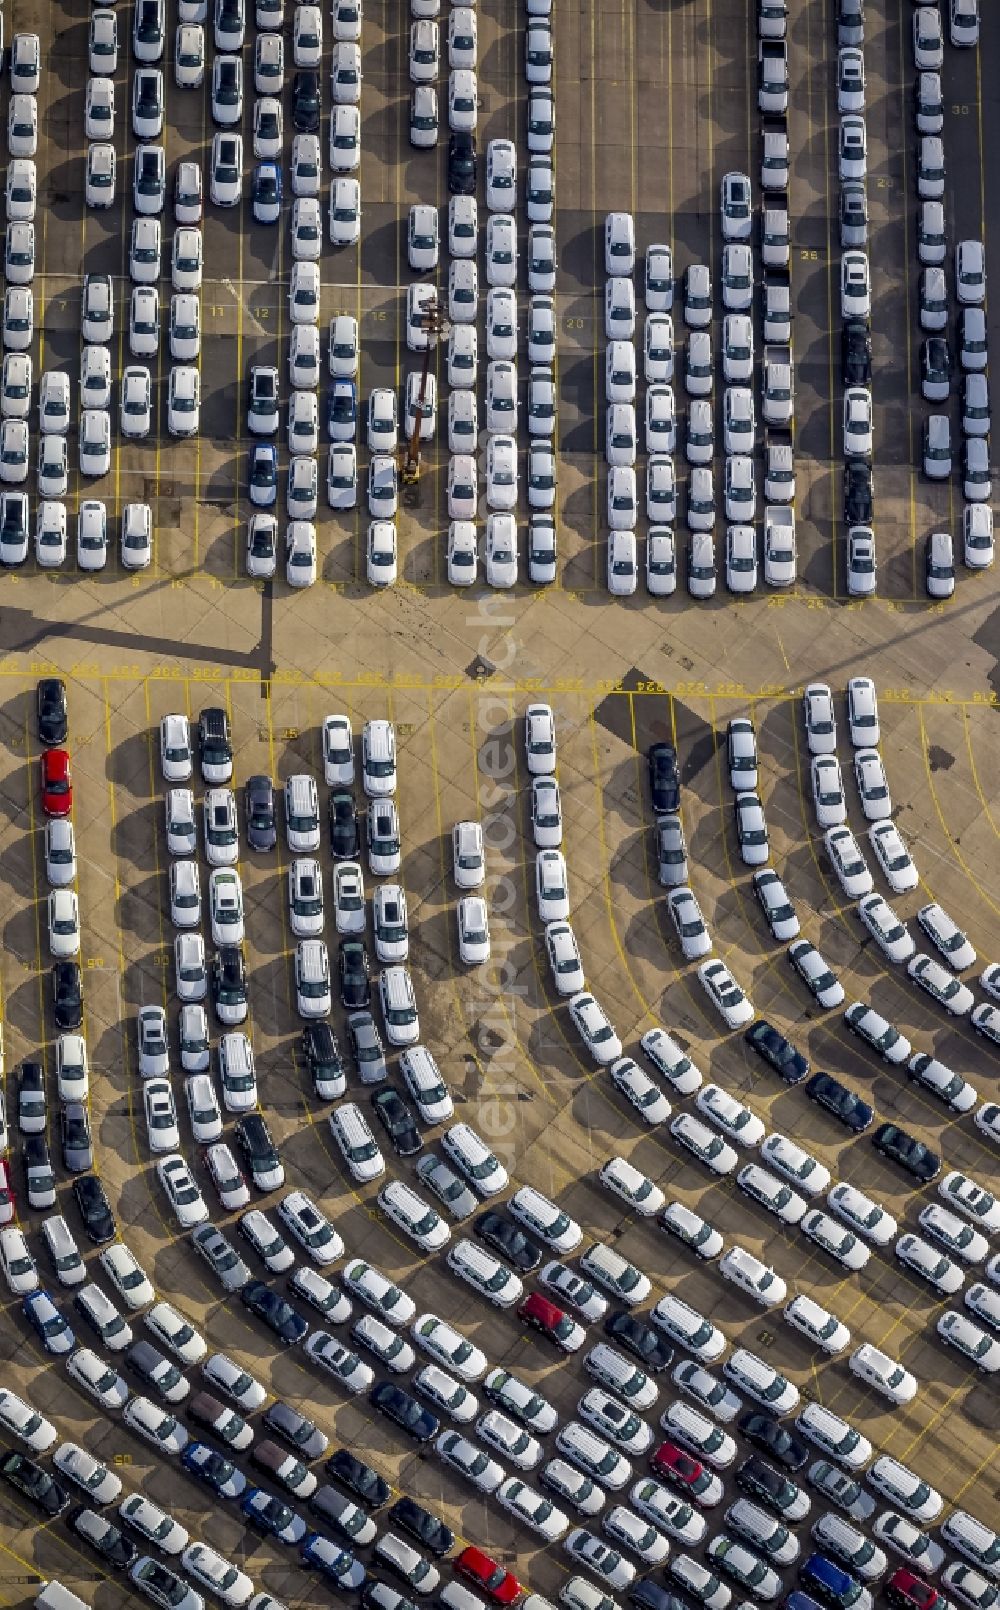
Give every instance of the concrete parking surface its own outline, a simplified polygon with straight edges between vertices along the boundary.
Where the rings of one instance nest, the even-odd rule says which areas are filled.
[[[852,829],[865,845],[842,702],[851,675],[875,678],[895,818],[921,872],[920,888],[892,901],[904,920],[935,899],[969,932],[982,966],[1000,956],[998,636],[994,573],[959,572],[954,598],[932,606],[923,591],[923,542],[931,529],[960,530],[962,486],[921,476],[909,13],[870,4],[867,48],[879,598],[848,602],[842,554],[834,4],[797,10],[790,20],[792,273],[795,307],[798,584],[786,595],[691,597],[610,599],[605,582],[603,434],[603,214],[614,206],[634,212],[638,243],[671,242],[678,282],[689,261],[719,267],[718,178],[759,167],[755,9],[732,0],[557,0],[559,576],[551,588],[460,592],[446,584],[446,437],[442,428],[398,517],[401,581],[381,594],[364,583],[365,510],[336,516],[319,499],[319,584],[301,593],[246,578],[246,390],[250,362],[287,364],[289,233],[205,205],[201,436],[183,445],[167,437],[161,406],[148,442],[119,447],[98,490],[113,520],[135,498],[152,505],[156,539],[149,571],[86,574],[27,565],[0,578],[0,873],[4,894],[1,1016],[12,1132],[20,1061],[42,1057],[50,1085],[49,1137],[58,1150],[34,683],[59,674],[68,687],[95,1160],[126,1240],[157,1286],[208,1338],[388,1478],[553,1601],[571,1569],[560,1545],[545,1548],[440,1463],[267,1334],[218,1288],[169,1215],[146,1141],[133,1022],[144,1002],[175,1010],[158,722],[165,713],[222,704],[232,720],[237,797],[249,775],[311,771],[322,781],[321,722],[332,711],[394,721],[399,745],[399,807],[421,1029],[466,1120],[508,1161],[513,1184],[532,1183],[651,1275],[655,1297],[674,1290],[897,1458],[987,1523],[998,1522],[1000,1396],[934,1334],[944,1303],[885,1251],[854,1276],[698,1168],[662,1129],[648,1131],[584,1051],[550,979],[537,911],[522,715],[533,699],[555,709],[572,916],[591,988],[636,1060],[639,1035],[662,1023],[712,1078],[911,1228],[934,1197],[778,1080],[720,1023],[677,944],[658,879],[644,751],[657,739],[677,743],[692,884],[720,955],[755,1003],[808,1056],[983,1185],[997,1184],[997,1151],[982,1132],[873,1056],[808,995],[767,930],[737,849],[724,751],[727,720],[748,713],[756,724],[772,857],[803,924],[847,990],[997,1100],[997,1048],[939,1010],[877,952],[834,876],[814,817],[800,702],[807,681],[834,688]],[[241,852],[259,1095],[289,1176],[331,1215],[351,1254],[363,1255],[571,1417],[591,1377],[450,1275],[442,1254],[421,1257],[346,1173],[300,1055],[286,889],[289,856],[281,825],[275,853]],[[82,207],[86,5],[14,0],[7,27],[42,37],[35,368],[79,369],[80,271],[112,273],[118,297],[114,379],[127,361],[130,9],[119,6],[118,149],[123,205],[102,216]],[[324,250],[322,319],[353,312],[363,332],[358,395],[405,380],[406,211],[413,200],[447,205],[445,147],[417,153],[408,145],[407,8],[395,0],[364,0],[360,249]],[[3,1380],[79,1441],[290,1607],[330,1597],[289,1550],[257,1540],[238,1515],[90,1402],[41,1351],[15,1298],[6,1298]],[[916,1401],[894,1410],[660,1230],[628,1213],[595,1182],[600,1165],[616,1152],[752,1251],[918,1377]],[[1000,134],[997,39],[988,13],[980,51],[946,51],[949,239],[978,236],[1000,253],[986,157]],[[0,1490],[0,1605],[30,1605],[40,1579],[57,1577],[102,1610],[135,1600],[69,1532]],[[484,0],[479,8],[480,149],[501,134],[524,143],[523,6]],[[451,824],[471,816],[486,823],[493,961],[481,970],[459,964]],[[209,156],[209,91],[178,91],[169,66],[176,7],[168,5],[166,161]],[[18,1213],[43,1266],[38,1212]],[[57,1169],[60,1207],[77,1227],[66,1173]],[[199,1169],[214,1221],[235,1232]],[[72,469],[68,509],[90,494]],[[153,376],[162,398],[169,362],[163,352]],[[385,1146],[390,1176],[413,1177]],[[182,1149],[200,1166],[182,1113]],[[651,1421],[672,1398],[666,1374]]]

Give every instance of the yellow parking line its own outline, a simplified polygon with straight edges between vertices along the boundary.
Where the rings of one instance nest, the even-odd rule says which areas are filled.
[[[929,742],[923,712],[918,710],[917,716],[920,732],[920,746],[928,791],[946,841],[966,877],[995,916],[1000,916],[1000,906],[989,896],[984,879],[975,875],[967,864],[958,840],[951,835],[937,794],[929,759]],[[927,884],[922,875],[920,880]]]
[[[984,815],[994,837],[1000,837],[1000,833],[995,822],[989,802],[980,782],[971,735],[968,708],[964,708],[961,712],[966,746],[973,783],[976,794],[982,806]]]

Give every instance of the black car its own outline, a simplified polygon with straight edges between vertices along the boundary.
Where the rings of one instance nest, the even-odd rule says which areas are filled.
[[[328,810],[331,851],[336,859],[355,859],[359,853],[360,837],[356,806],[350,793],[338,792],[330,795]]]
[[[606,1334],[639,1360],[645,1369],[654,1373],[667,1369],[674,1358],[674,1349],[657,1330],[636,1315],[622,1311],[607,1316],[604,1325]]]
[[[542,1260],[542,1252],[524,1233],[511,1217],[497,1210],[488,1210],[478,1216],[473,1227],[476,1234],[519,1271],[529,1273],[538,1268]]]
[[[330,1023],[320,1022],[307,1025],[303,1028],[301,1038],[301,1049],[318,1097],[325,1100],[334,1099],[344,1094],[346,1086],[346,1076],[339,1044]]]
[[[807,1077],[810,1065],[808,1059],[793,1046],[790,1041],[766,1020],[761,1019],[750,1025],[745,1032],[745,1040],[788,1084],[797,1084]]]
[[[44,678],[37,683],[36,700],[38,735],[41,743],[61,745],[66,741],[68,734],[68,709],[65,685],[60,678]]]
[[[853,1091],[828,1074],[820,1072],[814,1075],[804,1086],[805,1094],[812,1100],[834,1116],[854,1133],[860,1133],[867,1129],[873,1120],[874,1115],[872,1107]]]
[[[251,1527],[266,1536],[270,1536],[281,1542],[293,1543],[301,1541],[307,1530],[306,1522],[284,1501],[260,1488],[251,1488],[242,1500],[240,1511]],[[262,1497],[263,1505],[254,1501]]]
[[[412,1499],[404,1496],[397,1501],[388,1512],[387,1519],[401,1526],[436,1555],[442,1556],[451,1549],[455,1541],[455,1534],[443,1521]]]
[[[410,1156],[421,1150],[423,1143],[412,1114],[406,1104],[393,1088],[389,1087],[373,1093],[371,1100],[375,1112],[389,1136],[392,1146],[399,1156]]]
[[[72,1189],[87,1234],[94,1243],[100,1245],[114,1239],[116,1232],[116,1223],[103,1186],[94,1174],[85,1174],[73,1180]]]
[[[953,367],[952,356],[946,339],[940,335],[927,337],[921,344],[920,353],[920,369],[922,389],[928,386],[949,389]],[[946,400],[930,397],[929,400]],[[925,390],[924,395],[929,396]]]
[[[810,1459],[809,1447],[773,1417],[754,1411],[743,1414],[737,1422],[738,1429],[749,1441],[774,1457],[787,1468],[794,1471],[801,1469]]]
[[[440,1432],[440,1421],[431,1411],[423,1406],[405,1390],[387,1379],[376,1383],[370,1394],[370,1401],[376,1410],[392,1420],[416,1441],[426,1444]]]
[[[799,1497],[800,1489],[787,1477],[756,1455],[751,1455],[736,1471],[735,1478],[737,1485],[750,1496],[759,1499],[768,1507],[783,1516]]]
[[[674,745],[660,741],[650,746],[647,753],[652,807],[656,815],[677,812],[680,806],[680,782],[677,764],[677,753]]]
[[[248,1010],[248,985],[245,959],[240,946],[227,945],[218,950],[213,957],[209,977],[210,991],[213,1007],[220,1021],[229,1026],[246,1018]]]
[[[347,1009],[368,1008],[371,998],[370,967],[365,945],[359,940],[343,940],[339,946],[338,961],[339,991],[342,1004]]]
[[[320,125],[320,100],[319,81],[317,73],[311,69],[301,69],[295,73],[292,92],[292,119],[295,130],[301,133],[317,133]]]
[[[262,775],[255,775],[248,778],[245,787],[245,801],[248,843],[251,849],[263,852],[273,849],[276,844],[276,818],[273,783],[269,777]]]
[[[261,1114],[252,1111],[240,1118],[234,1126],[234,1136],[242,1152],[255,1185],[259,1190],[266,1191],[279,1188],[284,1178],[281,1160],[266,1121]]]
[[[368,1508],[377,1510],[385,1504],[391,1495],[391,1487],[374,1469],[346,1449],[338,1449],[325,1463],[326,1472],[340,1481]]]
[[[21,1453],[9,1452],[0,1463],[0,1474],[22,1494],[35,1502],[49,1517],[61,1514],[70,1504],[69,1494],[37,1463]]]
[[[872,373],[872,346],[870,330],[866,319],[852,318],[844,321],[842,328],[842,361],[843,383],[847,385],[861,385],[870,383]]]
[[[237,1497],[245,1490],[246,1482],[242,1472],[227,1458],[207,1443],[190,1440],[181,1454],[181,1463],[187,1471],[221,1497]],[[231,1489],[229,1493],[225,1491],[227,1487]]]
[[[873,522],[874,508],[872,467],[869,463],[855,460],[845,463],[844,494],[844,520],[847,525],[861,524],[869,525]]]
[[[328,1439],[309,1419],[283,1400],[277,1400],[268,1407],[263,1416],[264,1424],[304,1458],[311,1460],[321,1456],[328,1446]]]
[[[81,1540],[89,1545],[106,1563],[115,1568],[127,1570],[138,1556],[139,1550],[125,1535],[123,1531],[109,1521],[107,1517],[83,1505],[76,1505],[66,1517],[67,1523]]]
[[[64,1032],[80,1029],[83,1021],[83,994],[81,969],[75,961],[61,961],[54,964],[51,971],[51,982],[53,1009],[56,1027]]]
[[[896,1163],[920,1182],[928,1182],[936,1178],[942,1167],[942,1158],[923,1143],[894,1124],[884,1123],[878,1127],[871,1138],[872,1144],[882,1155]]]
[[[453,195],[475,195],[477,180],[477,150],[475,134],[463,130],[450,133],[448,149],[448,183],[449,193]]]
[[[308,1331],[308,1322],[286,1301],[262,1281],[251,1281],[240,1289],[239,1296],[243,1305],[269,1328],[284,1346],[290,1346],[299,1343]]]
[[[232,738],[228,715],[224,707],[206,707],[200,711],[198,726],[200,762],[204,774],[206,768],[227,768],[231,776],[233,756]],[[206,774],[205,781],[212,781]]]

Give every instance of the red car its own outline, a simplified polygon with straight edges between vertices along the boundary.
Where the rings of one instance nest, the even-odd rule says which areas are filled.
[[[0,1225],[7,1225],[12,1221],[15,1211],[15,1198],[11,1179],[9,1162],[5,1159],[0,1159]]]
[[[477,1547],[467,1546],[457,1557],[454,1562],[455,1571],[468,1578],[487,1592],[491,1599],[500,1604],[511,1605],[519,1599],[524,1590],[515,1576]]]
[[[649,1455],[652,1469],[686,1491],[690,1497],[702,1506],[711,1506],[720,1501],[722,1495],[721,1482],[695,1458],[671,1442],[665,1441]]]
[[[586,1332],[571,1317],[555,1304],[537,1292],[532,1292],[518,1307],[517,1312],[527,1323],[553,1340],[564,1352],[576,1352],[586,1340]]]
[[[938,1590],[921,1579],[905,1566],[895,1571],[886,1585],[886,1596],[889,1602],[903,1610],[931,1610],[941,1597]]]
[[[40,757],[42,804],[45,814],[52,817],[68,817],[72,808],[72,783],[68,752],[61,748],[52,748],[43,752]]]

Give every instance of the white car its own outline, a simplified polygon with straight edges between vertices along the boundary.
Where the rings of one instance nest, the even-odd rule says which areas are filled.
[[[187,928],[199,926],[201,919],[201,897],[199,867],[195,861],[171,861],[168,876],[171,920],[175,927]]]
[[[187,782],[195,769],[193,765],[192,736],[186,715],[164,715],[159,722],[159,767],[163,773],[164,782]]]
[[[688,1113],[682,1113],[673,1120],[670,1127],[671,1134],[684,1148],[717,1175],[727,1175],[735,1169],[738,1163],[738,1156],[734,1149],[725,1142],[718,1133]]]
[[[159,1302],[144,1315],[144,1322],[153,1335],[167,1347],[183,1364],[191,1366],[200,1363],[207,1353],[207,1345],[202,1337],[170,1303]]]
[[[486,1373],[487,1361],[484,1353],[450,1325],[436,1315],[428,1313],[421,1316],[411,1324],[410,1332],[417,1345],[464,1382],[473,1382]]]
[[[892,804],[883,764],[879,752],[874,749],[863,749],[856,752],[854,758],[855,777],[864,814],[869,821],[881,821],[891,816]]]
[[[512,511],[516,507],[518,471],[516,442],[514,437],[506,434],[492,434],[488,439],[486,459],[487,503],[491,509],[502,511]]]
[[[708,954],[712,947],[706,924],[696,898],[689,887],[683,885],[671,890],[667,897],[667,909],[675,928],[685,959],[693,960]]]
[[[1000,1230],[1000,1200],[993,1194],[962,1173],[953,1170],[947,1173],[938,1185],[938,1193],[944,1201],[964,1214],[991,1235]]]
[[[669,1102],[654,1081],[638,1067],[631,1058],[623,1057],[612,1064],[610,1068],[612,1082],[636,1110],[648,1126],[653,1127],[668,1120],[672,1110]]]
[[[479,896],[467,896],[460,900],[457,909],[458,938],[460,959],[466,965],[478,965],[488,961],[490,954],[490,939],[487,903]]]
[[[643,1173],[622,1157],[613,1157],[603,1165],[598,1175],[599,1183],[626,1203],[641,1217],[654,1216],[664,1206],[663,1192]]]
[[[885,820],[869,829],[869,839],[874,853],[884,875],[894,893],[904,893],[916,887],[919,880],[917,870],[897,828],[891,821]]]
[[[573,996],[568,1003],[570,1016],[586,1048],[597,1063],[603,1066],[615,1061],[622,1055],[622,1044],[604,1010],[590,993],[583,991]]]
[[[755,1014],[753,1006],[728,969],[720,960],[714,958],[700,965],[697,976],[704,990],[730,1029],[740,1027],[752,1021]]]
[[[749,1109],[717,1085],[711,1084],[702,1087],[696,1098],[696,1106],[712,1122],[717,1125],[729,1139],[738,1145],[757,1146],[764,1139],[765,1125]]]
[[[129,1392],[125,1382],[116,1370],[107,1365],[102,1357],[89,1348],[81,1347],[69,1355],[66,1361],[67,1371],[80,1386],[105,1410],[117,1410],[123,1408],[129,1399]]]
[[[143,1087],[143,1100],[148,1142],[151,1152],[176,1151],[180,1144],[179,1126],[171,1087],[168,1080],[158,1078],[147,1081]]]
[[[755,1164],[749,1164],[740,1170],[736,1177],[738,1187],[767,1211],[772,1213],[783,1223],[793,1225],[799,1222],[807,1210],[807,1202],[786,1183]]]
[[[832,753],[813,756],[811,763],[811,782],[814,806],[818,823],[821,828],[839,826],[846,821],[847,809],[840,764]]]
[[[181,1229],[189,1229],[208,1220],[208,1209],[201,1192],[193,1178],[183,1157],[179,1154],[169,1154],[157,1163],[157,1175]]]
[[[167,396],[167,428],[170,435],[179,438],[197,436],[200,420],[200,378],[198,369],[192,365],[178,365],[170,369]]]
[[[579,950],[572,928],[568,922],[556,922],[545,926],[545,944],[554,985],[560,995],[576,996],[584,988],[584,972]]]
[[[570,913],[566,860],[559,849],[546,849],[536,853],[536,894],[539,918],[544,924],[567,919]]]
[[[931,902],[917,909],[917,920],[937,949],[956,973],[975,966],[977,959],[975,949],[951,917],[937,903]]]
[[[810,1197],[818,1196],[827,1190],[831,1183],[830,1171],[821,1162],[778,1131],[768,1135],[760,1145],[761,1156],[770,1166],[796,1187]]]
[[[800,1228],[807,1237],[829,1254],[844,1267],[852,1271],[858,1271],[866,1266],[870,1256],[870,1250],[857,1237],[837,1223],[828,1215],[814,1209],[807,1213],[800,1222]]]
[[[485,543],[485,572],[488,585],[502,589],[509,589],[515,586],[517,579],[518,556],[516,523],[513,514],[491,513],[487,519]]]
[[[828,1205],[833,1213],[855,1231],[877,1246],[884,1247],[889,1245],[896,1235],[898,1226],[894,1217],[879,1204],[868,1197],[855,1187],[844,1183],[839,1183],[830,1190],[827,1199]]]
[[[190,1544],[182,1553],[182,1564],[191,1577],[201,1586],[210,1590],[224,1605],[237,1607],[246,1606],[253,1592],[253,1584],[250,1578],[229,1560],[207,1545],[198,1542]]]
[[[864,897],[858,904],[858,915],[888,960],[896,964],[906,963],[915,953],[915,943],[904,924],[880,894],[873,893]]]

